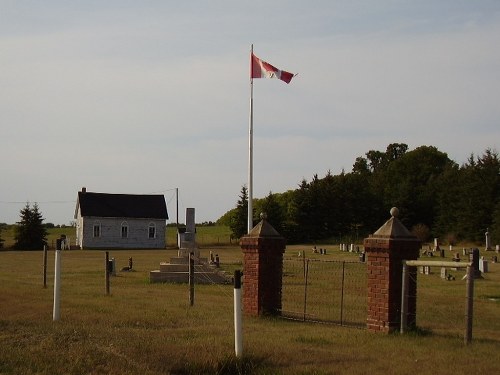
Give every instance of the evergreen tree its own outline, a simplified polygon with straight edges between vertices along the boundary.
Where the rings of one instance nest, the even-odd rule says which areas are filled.
[[[233,238],[239,238],[246,234],[247,234],[248,206],[248,195],[247,186],[243,185],[240,193],[236,208],[233,212],[230,219],[230,224],[231,234]]]
[[[284,218],[283,209],[277,199],[277,195],[270,192],[268,196],[265,199],[262,206],[262,213],[265,213],[267,217],[266,221],[267,220],[271,225],[275,229],[281,234]]]
[[[497,154],[488,149],[482,156],[475,159],[472,155],[467,162],[460,170],[459,182],[461,190],[459,196],[458,209],[456,213],[457,219],[457,230],[461,238],[480,242],[484,240],[484,234],[487,228],[492,226],[493,218],[493,213],[497,204],[500,199],[500,161]]]
[[[489,228],[493,238],[500,239],[500,162],[497,152],[488,149],[479,157],[471,155],[467,163],[460,167],[445,154],[432,146],[421,146],[409,152],[406,144],[393,143],[387,146],[386,152],[372,150],[357,158],[350,173],[333,175],[329,170],[324,178],[319,178],[316,173],[310,182],[303,179],[296,189],[280,194],[270,194],[266,199],[254,199],[255,212],[259,214],[264,210],[268,215],[268,220],[291,244],[344,238],[358,238],[374,232],[387,218],[389,209],[395,205],[399,208],[401,221],[409,228],[413,228],[426,238],[430,236],[470,241],[483,241],[485,231]],[[234,236],[238,237],[246,233],[247,211],[247,195],[244,187],[236,208],[228,212],[223,219],[230,217],[231,228]]]
[[[493,235],[491,237],[494,245],[500,243],[500,200],[496,205],[495,209],[493,213],[492,226],[490,229],[490,233]]]
[[[17,223],[14,248],[16,249],[29,250],[39,250],[43,249],[44,245],[47,245],[47,232],[43,224],[43,218],[36,202],[31,208],[29,203],[26,203],[25,207],[20,212],[20,216],[21,220]]]

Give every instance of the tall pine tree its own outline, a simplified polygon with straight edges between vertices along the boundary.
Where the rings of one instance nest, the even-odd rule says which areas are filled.
[[[229,225],[231,230],[231,236],[234,238],[239,238],[247,233],[248,203],[248,193],[247,188],[244,184],[242,187],[237,205],[231,216]]]

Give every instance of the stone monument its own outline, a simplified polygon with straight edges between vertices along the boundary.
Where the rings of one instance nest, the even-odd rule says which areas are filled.
[[[196,241],[195,212],[195,208],[186,208],[186,228],[178,231],[178,243],[179,249],[177,253],[177,257],[171,257],[169,262],[161,262],[158,270],[150,271],[150,282],[166,282],[185,283],[189,282],[189,260],[191,252],[194,256],[194,279],[195,283],[212,284],[223,284],[231,283],[231,278],[223,271],[216,269],[218,265],[218,256],[216,255],[217,265],[209,264],[207,258],[200,258],[200,251],[197,246]]]
[[[489,230],[487,227],[487,231],[485,233],[485,250],[489,251],[493,250],[491,244],[491,240]]]
[[[178,241],[179,248],[178,257],[189,257],[189,253],[194,253],[195,258],[199,258],[199,250],[196,244],[196,235],[195,212],[195,208],[186,208],[186,226],[185,231],[179,231],[178,236],[179,236]]]

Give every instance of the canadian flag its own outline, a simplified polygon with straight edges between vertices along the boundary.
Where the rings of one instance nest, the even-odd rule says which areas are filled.
[[[288,84],[294,76],[294,74],[286,71],[280,70],[268,63],[256,57],[252,52],[251,57],[251,62],[250,66],[251,70],[250,74],[251,78],[276,78],[282,80]]]

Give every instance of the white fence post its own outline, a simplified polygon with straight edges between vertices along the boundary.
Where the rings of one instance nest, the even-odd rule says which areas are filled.
[[[235,353],[236,357],[241,358],[243,350],[242,325],[242,320],[241,297],[241,271],[237,269],[234,273],[234,309],[235,343]]]
[[[401,308],[401,316],[400,329],[400,333],[404,333],[407,328],[407,322],[408,300],[408,284],[409,278],[407,262],[403,262],[402,277],[402,285]]]
[[[53,316],[53,321],[57,321],[60,320],[60,282],[61,276],[60,278],[61,272],[61,250],[57,249],[55,252],[55,264],[54,287],[54,293]]]

